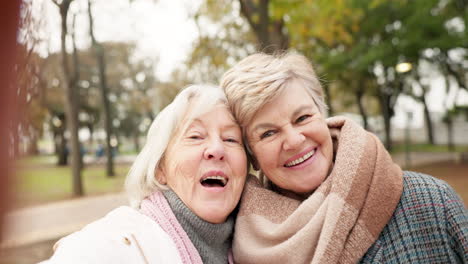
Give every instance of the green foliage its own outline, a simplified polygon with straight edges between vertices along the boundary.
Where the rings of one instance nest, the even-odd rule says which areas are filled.
[[[202,82],[217,83],[225,71],[236,62],[242,58],[255,51],[255,37],[252,33],[245,20],[241,17],[239,2],[226,0],[218,1],[209,1],[204,1],[193,17],[198,27],[199,38],[195,42],[191,53],[186,62],[187,66],[187,74],[190,78],[190,83]],[[210,27],[205,27],[208,23]]]
[[[443,118],[443,121],[447,123],[454,120],[452,119],[460,115],[463,116],[464,116],[466,122],[467,121],[468,123],[468,105],[462,105],[458,106],[455,106],[449,109],[448,109]]]
[[[420,62],[424,61],[438,66],[448,78],[455,78],[460,87],[466,87],[466,56],[468,52],[468,37],[466,28],[468,24],[467,5],[461,0],[309,0],[301,1],[276,0],[264,1],[240,0],[232,3],[233,8],[237,2],[242,7],[239,15],[246,19],[244,23],[250,25],[250,31],[256,36],[257,46],[265,48],[265,44],[275,44],[271,39],[283,39],[287,36],[289,47],[303,53],[313,61],[319,76],[327,82],[327,95],[334,109],[345,110],[352,108],[349,104],[351,98],[355,97],[356,104],[360,104],[360,108],[375,114],[379,109],[384,117],[387,137],[386,142],[390,142],[390,119],[395,112],[394,107],[400,94],[404,91],[409,94],[413,92],[412,85],[421,80],[409,74],[396,73],[395,66],[401,62],[410,62],[413,66],[413,72],[418,72]],[[462,50],[464,58],[453,59],[448,54],[455,49]],[[213,21],[227,30],[233,29],[228,23]],[[224,55],[225,61],[232,57],[233,51],[229,51]],[[268,19],[261,19],[262,11],[268,11]],[[207,42],[215,43],[219,39],[213,35]],[[213,17],[209,14],[199,12],[198,19],[204,16]],[[221,57],[215,55],[218,66],[222,60]],[[224,10],[217,8],[216,17]],[[205,5],[213,5],[213,1],[206,1]],[[269,28],[269,33],[265,33],[263,28]],[[233,14],[224,13],[228,18]],[[268,3],[266,8],[260,3]],[[214,9],[204,9],[207,13]],[[238,49],[246,50],[244,46]]]

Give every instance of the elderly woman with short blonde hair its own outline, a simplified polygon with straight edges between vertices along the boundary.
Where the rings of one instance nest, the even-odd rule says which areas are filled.
[[[402,171],[393,161],[377,137],[363,129],[352,121],[342,117],[325,118],[326,107],[322,89],[312,66],[305,57],[296,53],[287,53],[282,55],[255,54],[245,58],[224,74],[221,83],[234,115],[240,123],[249,155],[254,166],[265,179],[260,181],[253,177],[248,178],[241,200],[236,223],[233,245],[234,261],[240,263],[462,263],[468,262],[468,216],[463,202],[448,184],[430,176],[414,172]]]
[[[218,87],[203,85],[194,85],[183,90],[154,120],[149,130],[146,144],[136,159],[127,177],[126,185],[130,200],[131,207],[123,206],[113,210],[103,218],[91,223],[81,230],[61,239],[56,245],[54,255],[44,263],[50,264],[57,263],[226,263],[233,263],[230,251],[235,216],[232,213],[238,204],[247,173],[247,160],[239,127],[226,105],[226,99],[222,90]]]

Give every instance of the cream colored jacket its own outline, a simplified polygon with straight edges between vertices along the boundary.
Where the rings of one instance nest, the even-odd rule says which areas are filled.
[[[122,206],[112,211],[102,218],[88,225],[81,230],[61,239],[55,244],[53,256],[48,260],[42,262],[39,264],[61,264],[65,263],[70,264],[82,264],[113,263],[111,264],[128,263],[137,264],[142,263],[146,264],[151,263],[182,263],[175,244],[169,235],[153,220],[134,209],[127,206]]]

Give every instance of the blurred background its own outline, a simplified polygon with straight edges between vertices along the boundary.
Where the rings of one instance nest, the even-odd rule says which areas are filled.
[[[423,172],[444,180],[452,185],[466,203],[468,199],[468,49],[468,3],[464,0],[220,0],[112,0],[25,0],[21,2],[17,38],[17,61],[13,69],[18,78],[14,87],[15,121],[7,125],[10,129],[8,155],[16,159],[10,187],[11,198],[2,233],[0,263],[34,263],[49,257],[57,239],[104,215],[115,206],[126,204],[123,183],[129,167],[145,141],[146,131],[154,118],[182,88],[191,83],[217,83],[224,72],[242,58],[257,51],[273,53],[289,49],[299,51],[312,61],[324,87],[330,115],[345,115],[355,120],[382,140],[396,162],[405,169]]]

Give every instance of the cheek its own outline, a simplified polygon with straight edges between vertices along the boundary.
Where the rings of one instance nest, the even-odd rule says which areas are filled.
[[[236,175],[241,176],[245,176],[247,173],[247,158],[245,153],[243,149],[239,149],[234,151],[233,150],[232,160],[232,164],[233,168],[232,168]]]
[[[276,167],[275,165],[277,164],[279,157],[280,154],[278,150],[274,145],[274,144],[269,143],[271,144],[266,144],[262,146],[258,146],[254,152],[254,154],[260,167],[263,171],[267,171],[274,167]]]
[[[174,164],[171,171],[170,170],[170,175],[168,175],[168,185],[171,187],[179,187],[184,185],[193,178],[194,178],[194,171],[197,169],[192,166],[189,166],[194,163],[191,161],[187,161],[183,163]]]
[[[308,136],[316,141],[320,142],[322,144],[328,144],[328,141],[332,139],[331,138],[328,127],[325,122],[326,121],[324,121],[319,124],[310,127],[307,131]]]

